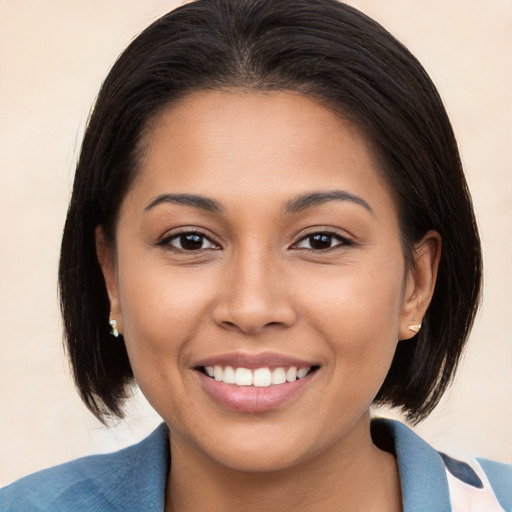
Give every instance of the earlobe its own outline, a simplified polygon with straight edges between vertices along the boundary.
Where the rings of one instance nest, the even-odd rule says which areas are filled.
[[[116,331],[122,333],[122,318],[118,291],[116,265],[115,251],[111,243],[109,243],[102,227],[97,225],[95,232],[95,238],[97,258],[101,268],[105,282],[110,304],[110,321],[112,326],[112,321],[116,321]]]
[[[399,334],[399,339],[408,339],[413,337],[420,331],[423,318],[428,308],[434,292],[441,253],[442,240],[438,232],[431,230],[415,245],[413,253],[414,262],[407,271],[401,315]]]

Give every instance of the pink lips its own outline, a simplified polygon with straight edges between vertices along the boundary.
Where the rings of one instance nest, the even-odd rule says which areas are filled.
[[[240,386],[217,381],[206,375],[201,369],[205,367],[212,367],[218,365],[223,367],[228,366],[235,368],[241,367],[253,370],[264,367],[272,368],[285,367],[309,368],[316,365],[310,362],[272,353],[265,353],[254,355],[242,353],[237,353],[218,356],[199,361],[195,366],[197,375],[205,391],[217,402],[230,409],[242,412],[255,413],[269,411],[279,407],[290,401],[307,388],[314,374],[310,373],[304,377],[295,381],[266,387]]]

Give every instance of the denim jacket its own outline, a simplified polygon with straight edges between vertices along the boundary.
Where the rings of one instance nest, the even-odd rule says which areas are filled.
[[[169,433],[167,426],[163,423],[148,437],[139,443],[111,454],[89,456],[29,475],[0,490],[0,511],[5,512],[76,512],[80,511],[95,512],[163,512],[166,482],[170,464]],[[372,421],[372,431],[380,439],[387,439],[387,449],[395,453],[398,461],[404,512],[512,512],[512,465],[477,458],[470,463],[461,462],[438,452],[402,423],[385,419],[377,419]]]

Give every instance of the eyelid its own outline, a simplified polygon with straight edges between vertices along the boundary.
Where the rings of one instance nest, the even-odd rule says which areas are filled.
[[[191,253],[209,250],[215,250],[222,249],[221,245],[214,235],[205,233],[201,228],[190,226],[181,226],[168,231],[156,241],[155,246],[164,247],[179,252],[183,252],[178,248],[172,247],[170,244],[171,240],[175,239],[183,235],[199,235],[218,247],[205,249],[194,251],[182,251]]]
[[[307,231],[302,233],[297,237],[296,241],[291,244],[290,249],[295,250],[301,250],[317,252],[327,252],[335,249],[339,247],[348,247],[356,245],[356,243],[353,237],[332,227],[323,227],[320,226],[311,228]],[[341,243],[330,248],[321,250],[304,248],[296,248],[295,246],[307,238],[319,234],[326,234],[335,238],[341,241]]]

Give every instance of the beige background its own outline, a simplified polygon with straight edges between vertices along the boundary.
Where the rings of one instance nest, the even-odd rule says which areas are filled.
[[[126,43],[152,20],[181,2],[156,0],[0,0],[0,486],[29,472],[85,454],[113,450],[143,437],[160,421],[139,396],[132,407],[129,420],[107,431],[82,406],[73,388],[62,352],[56,293],[56,273],[60,236],[72,181],[74,164],[87,116],[103,77]],[[454,455],[476,454],[512,463],[512,345],[511,341],[512,240],[512,1],[506,0],[361,0],[350,2],[385,25],[419,57],[439,87],[453,121],[473,195],[484,244],[486,266],[485,301],[455,385],[432,416],[418,429],[427,440]]]

